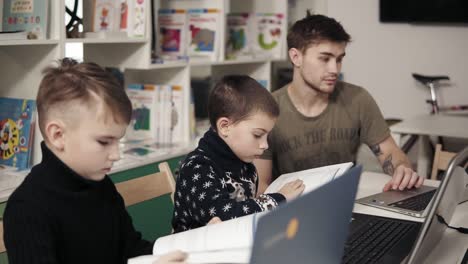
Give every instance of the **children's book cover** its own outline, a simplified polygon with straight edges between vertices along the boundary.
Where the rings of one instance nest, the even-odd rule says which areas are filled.
[[[256,57],[272,57],[277,58],[281,56],[281,50],[284,44],[283,37],[285,33],[283,30],[284,19],[284,15],[280,13],[276,14],[262,13],[257,13],[255,16],[255,24],[253,37],[255,38],[253,49],[254,53]]]
[[[157,51],[157,55],[165,59],[177,59],[181,57],[186,56],[186,44],[187,18],[186,11],[181,9],[160,9],[158,12],[158,19],[157,26],[158,24],[157,37],[157,46],[155,50]]]
[[[125,136],[127,140],[142,139],[146,139],[151,138],[157,133],[154,131],[155,127],[154,122],[157,122],[154,118],[155,114],[155,105],[157,101],[156,94],[152,91],[145,90],[127,89],[127,93],[132,103],[133,112],[132,113],[132,117]]]
[[[251,20],[252,16],[248,13],[230,13],[227,16],[226,49],[226,59],[231,60],[231,59],[248,58],[252,58],[250,39],[252,34],[248,32],[251,27]]]
[[[184,134],[184,106],[183,87],[178,85],[173,85],[172,88],[171,112],[170,122],[171,126],[170,125],[171,135],[171,143],[182,142],[184,141],[183,132]]]
[[[19,99],[11,98],[0,98],[0,164],[10,166],[16,167],[20,170],[30,168],[31,163],[35,118],[36,105],[34,100]]]
[[[24,31],[28,32],[28,39],[43,39],[47,38],[48,30],[48,18],[49,0],[3,0],[3,14],[1,31]]]
[[[215,60],[219,51],[219,28],[220,24],[219,11],[216,9],[189,9],[188,12],[189,37],[188,42],[189,43],[188,50],[188,55],[191,57],[195,57],[199,56],[204,57],[208,57],[212,60]]]
[[[170,144],[172,140],[171,137],[171,118],[172,110],[171,106],[172,94],[172,85],[160,85],[159,106],[159,111],[160,137],[158,137],[158,142],[164,144]]]
[[[120,9],[120,30],[127,32],[128,37],[144,37],[145,33],[146,17],[146,4],[145,0],[121,0]]]
[[[121,24],[120,26],[121,12],[121,4],[119,1],[111,0],[94,0],[93,16],[92,29],[93,32],[116,32],[120,30]]]

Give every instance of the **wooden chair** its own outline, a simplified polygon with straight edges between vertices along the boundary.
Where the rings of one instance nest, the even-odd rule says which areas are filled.
[[[450,161],[456,154],[456,153],[445,151],[442,150],[442,146],[441,144],[437,144],[435,150],[433,165],[431,176],[432,181],[433,180],[437,180],[437,176],[439,171],[441,170],[443,171],[447,170]]]
[[[1,221],[0,224],[0,254],[6,252],[6,248],[4,242],[3,236],[4,232],[3,227],[3,221]]]
[[[171,171],[167,162],[163,162],[158,165],[160,172],[155,173],[123,182],[116,184],[117,191],[121,194],[124,200],[126,207],[148,200],[158,197],[162,195],[170,193],[172,202],[174,201],[175,181],[172,175]]]

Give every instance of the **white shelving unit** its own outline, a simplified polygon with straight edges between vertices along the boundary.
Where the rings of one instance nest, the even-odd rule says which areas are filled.
[[[163,64],[151,64],[151,57],[152,45],[151,41],[152,23],[153,18],[150,11],[151,6],[150,1],[146,0],[147,9],[146,30],[145,38],[110,38],[106,39],[90,38],[68,39],[65,34],[65,0],[49,0],[49,37],[45,40],[0,41],[0,83],[0,96],[34,99],[42,76],[42,70],[65,55],[65,47],[67,43],[83,43],[83,60],[95,62],[103,66],[116,67],[124,72],[126,83],[154,83],[159,84],[182,85],[184,92],[184,113],[183,117],[184,131],[183,140],[190,144],[189,108],[190,104],[190,79],[202,68],[211,76],[216,79],[226,74],[245,74],[268,82],[268,90],[271,86],[271,72],[272,64],[277,61],[286,60],[286,44],[288,0],[276,0],[272,1],[254,0],[154,0],[154,9],[165,8],[185,9],[194,8],[214,8],[220,10],[221,16],[221,21],[226,21],[226,14],[231,12],[272,13],[283,13],[285,17],[283,25],[284,48],[278,58],[273,59],[252,59],[230,60],[178,62]],[[34,165],[40,161],[40,149],[39,144],[42,139],[37,127],[34,152]],[[88,12],[92,1],[82,0],[84,15]],[[225,26],[220,31],[223,44],[225,37]],[[224,45],[220,46],[220,58],[224,58]],[[85,31],[87,26],[85,22]]]
[[[64,56],[64,38],[65,34],[64,27],[64,18],[63,13],[65,9],[63,1],[54,1],[49,1],[49,11],[48,38],[43,40],[10,40],[0,41],[0,97],[7,97],[31,99],[35,99],[39,84],[42,78],[42,70]],[[37,164],[40,160],[40,143],[42,140],[36,121],[36,130],[34,141],[34,145],[33,162]]]

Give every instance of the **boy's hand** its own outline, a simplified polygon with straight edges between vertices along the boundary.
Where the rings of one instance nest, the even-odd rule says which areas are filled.
[[[424,183],[424,178],[420,176],[414,171],[410,168],[403,165],[399,165],[394,172],[391,180],[384,185],[383,191],[394,190],[399,190],[410,189],[414,187],[418,188]]]
[[[281,194],[286,198],[287,202],[296,198],[301,195],[305,188],[305,186],[302,180],[297,179],[297,180],[287,183],[277,192]]]
[[[219,217],[214,217],[206,224],[209,225],[219,223],[223,222],[222,221]]]
[[[174,251],[166,254],[160,257],[157,261],[153,262],[153,264],[184,264],[187,257],[187,253],[183,252],[178,250],[179,251]]]

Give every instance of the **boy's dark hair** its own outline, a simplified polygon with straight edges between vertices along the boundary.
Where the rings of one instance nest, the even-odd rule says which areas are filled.
[[[131,103],[122,85],[107,71],[95,63],[80,63],[70,58],[65,58],[59,61],[58,67],[48,67],[43,71],[44,76],[40,84],[36,100],[39,119],[39,126],[42,133],[44,135],[45,124],[51,111],[62,108],[66,109],[66,104],[75,101],[78,103],[91,104],[95,104],[93,97],[98,96],[112,115],[115,121],[121,123],[129,123],[131,118],[132,110]]]
[[[219,81],[218,81],[210,93],[208,100],[208,112],[211,126],[215,129],[217,120],[222,117],[229,117],[234,123],[244,120],[257,111],[264,113],[274,118],[279,117],[279,109],[278,105],[271,94],[260,84],[254,79],[246,75],[226,75]]]
[[[288,50],[294,47],[304,53],[310,44],[316,44],[324,40],[335,42],[342,42],[349,43],[351,40],[351,36],[347,33],[339,22],[332,18],[322,15],[312,15],[308,14],[306,17],[295,22],[289,30],[287,37]]]

